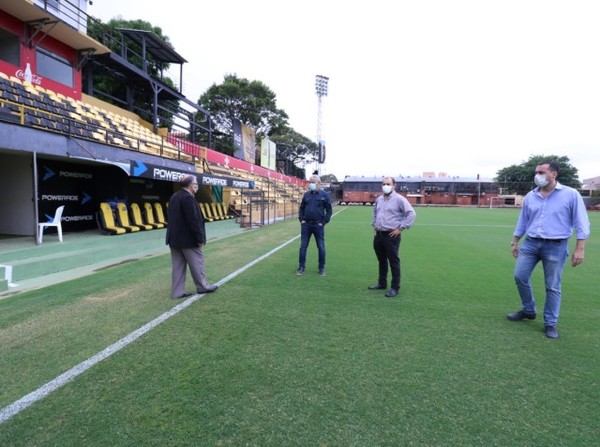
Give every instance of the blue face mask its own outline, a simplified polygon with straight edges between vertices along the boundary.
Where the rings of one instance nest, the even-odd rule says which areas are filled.
[[[310,191],[316,191],[317,187],[316,183],[309,183],[309,187]]]

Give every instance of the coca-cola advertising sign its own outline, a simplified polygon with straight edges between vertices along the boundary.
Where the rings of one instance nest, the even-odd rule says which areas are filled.
[[[21,69],[16,71],[15,76],[22,81],[37,85],[41,85],[42,81],[42,77],[39,76],[32,73],[30,64],[27,62],[25,70]]]

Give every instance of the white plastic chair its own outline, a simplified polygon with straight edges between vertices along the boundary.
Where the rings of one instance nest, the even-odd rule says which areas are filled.
[[[53,220],[50,222],[38,223],[38,244],[42,244],[43,233],[44,229],[50,227],[56,227],[57,229],[59,240],[61,242],[63,241],[62,236],[62,232],[61,219],[63,211],[65,206],[64,205],[57,208]]]

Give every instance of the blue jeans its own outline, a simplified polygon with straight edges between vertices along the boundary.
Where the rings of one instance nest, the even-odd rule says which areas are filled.
[[[318,268],[322,270],[325,266],[325,258],[326,256],[324,234],[324,225],[320,223],[312,223],[306,222],[301,225],[301,241],[299,253],[299,267],[305,268],[307,249],[310,241],[311,235],[314,235],[318,250]]]
[[[536,313],[536,307],[531,280],[532,273],[538,262],[542,262],[544,273],[546,296],[544,311],[544,325],[555,326],[558,320],[561,302],[561,283],[563,267],[568,257],[568,239],[557,241],[540,240],[527,237],[520,248],[515,268],[514,275],[515,280],[522,304],[522,311],[531,314]]]

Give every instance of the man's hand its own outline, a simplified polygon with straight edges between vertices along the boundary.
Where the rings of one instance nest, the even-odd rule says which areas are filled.
[[[402,233],[402,229],[398,228],[397,228],[389,232],[390,237],[394,238],[398,237]]]
[[[574,268],[575,267],[583,263],[584,259],[584,250],[582,249],[578,249],[576,248],[573,253],[571,259],[571,264]]]

